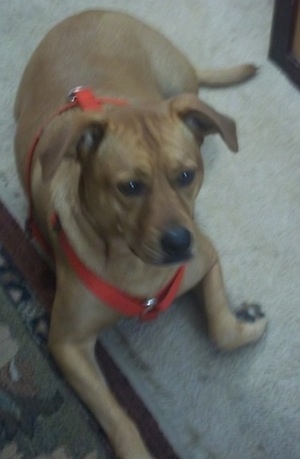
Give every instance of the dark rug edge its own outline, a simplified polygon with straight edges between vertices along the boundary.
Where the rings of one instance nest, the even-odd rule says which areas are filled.
[[[55,277],[53,272],[43,258],[26,237],[24,232],[0,200],[0,241],[10,256],[17,269],[20,271],[29,288],[33,293],[41,304],[50,312],[54,296],[55,286]],[[141,399],[134,390],[126,376],[123,374],[110,355],[98,341],[96,349],[97,358],[112,390],[124,408],[137,424],[147,446],[156,459],[179,459],[172,447],[160,429],[159,425]]]

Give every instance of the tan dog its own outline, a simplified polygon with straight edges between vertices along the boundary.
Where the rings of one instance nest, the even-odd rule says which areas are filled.
[[[267,322],[258,307],[250,306],[242,309],[238,317],[231,312],[226,298],[218,256],[212,245],[196,226],[193,217],[194,202],[204,178],[199,148],[206,134],[219,133],[229,148],[237,152],[235,123],[199,100],[197,96],[199,84],[224,85],[239,82],[255,74],[255,67],[247,65],[220,72],[198,72],[174,46],[157,32],[127,15],[109,12],[92,11],[77,15],[60,23],[46,36],[33,55],[22,78],[15,106],[17,129],[15,145],[18,170],[23,185],[31,195],[32,215],[55,253],[57,285],[52,314],[49,342],[51,351],[66,378],[106,431],[119,457],[125,459],[145,459],[150,457],[136,427],[119,405],[105,383],[94,356],[95,344],[100,331],[118,321],[124,315],[97,296],[80,278],[62,247],[60,237],[61,230],[85,267],[103,280],[135,298],[148,299],[139,306],[147,314],[155,304],[157,293],[173,280],[180,266],[185,265],[183,278],[174,295],[178,296],[193,288],[200,299],[200,285],[204,297],[210,337],[220,349],[232,350],[260,339]],[[91,88],[98,97],[111,96],[113,100],[96,109],[82,109],[77,105],[54,116],[65,103],[67,91],[79,85]],[[33,154],[31,173],[26,172],[28,150]],[[61,223],[53,229],[50,221],[54,211]],[[42,126],[44,130],[40,136],[34,137]],[[35,138],[36,148],[31,146]]]

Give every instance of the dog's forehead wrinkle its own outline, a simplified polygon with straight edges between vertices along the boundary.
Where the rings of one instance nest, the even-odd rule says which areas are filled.
[[[161,111],[152,109],[145,109],[134,107],[130,108],[124,109],[114,112],[113,111],[110,125],[113,132],[118,135],[123,137],[140,139],[139,141],[147,145],[154,151],[156,151],[162,143],[164,132],[167,128],[170,130],[171,125],[169,116]]]
[[[100,168],[107,179],[114,187],[118,183],[133,180],[141,180],[151,185],[152,190],[160,190],[166,181],[169,187],[179,173],[185,170],[198,168],[199,147],[195,147],[194,138],[179,119],[171,116],[167,113],[156,112],[155,110],[144,110],[134,108],[112,112],[108,125],[107,133],[99,148],[98,163],[95,169]],[[169,193],[167,188],[165,194]]]
[[[163,142],[164,127],[167,121],[161,118],[162,117],[150,116],[145,115],[138,118],[139,123],[140,137],[147,145],[151,151],[155,152],[159,151]]]
[[[192,167],[191,163],[196,166],[197,162],[195,156],[194,141],[191,145],[191,149],[186,147],[190,144],[186,141],[185,132],[182,128],[181,124],[166,116],[154,117],[144,116],[139,118],[139,125],[140,131],[138,132],[140,141],[140,147],[146,150],[152,161],[152,165],[155,169],[158,168],[166,173],[170,172],[175,169],[186,168],[189,163]]]
[[[152,174],[153,169],[150,163],[145,160],[136,161],[135,155],[126,155],[126,152],[122,151],[115,151],[112,154],[108,154],[98,158],[97,162],[91,171],[93,175],[102,177],[101,182],[105,181],[105,182],[115,186],[119,183],[134,180],[138,180],[149,181]]]

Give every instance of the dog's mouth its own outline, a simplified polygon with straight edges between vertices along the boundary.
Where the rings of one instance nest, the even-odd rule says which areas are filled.
[[[193,256],[192,251],[190,251],[184,256],[175,256],[177,255],[171,256],[167,256],[163,258],[161,263],[159,264],[163,266],[165,265],[167,266],[177,264],[183,264],[189,261]]]
[[[160,266],[164,266],[187,263],[192,258],[193,254],[193,239],[191,233],[186,229],[182,227],[174,227],[163,233],[158,243],[154,245],[143,244],[137,247],[130,246],[131,251],[145,263]]]
[[[150,255],[149,253],[142,253],[130,247],[129,247],[131,251],[135,256],[139,258],[145,263],[151,265],[162,267],[164,266],[179,265],[186,263],[193,258],[193,254],[192,250],[191,250],[183,256],[184,255],[165,255],[161,253],[154,253]]]

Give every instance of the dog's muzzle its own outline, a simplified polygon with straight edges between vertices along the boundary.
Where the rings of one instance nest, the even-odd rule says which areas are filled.
[[[161,245],[163,252],[165,256],[164,261],[167,264],[172,263],[176,263],[188,260],[191,256],[192,236],[189,230],[184,227],[180,226],[175,226],[170,228],[164,232],[161,238]]]

